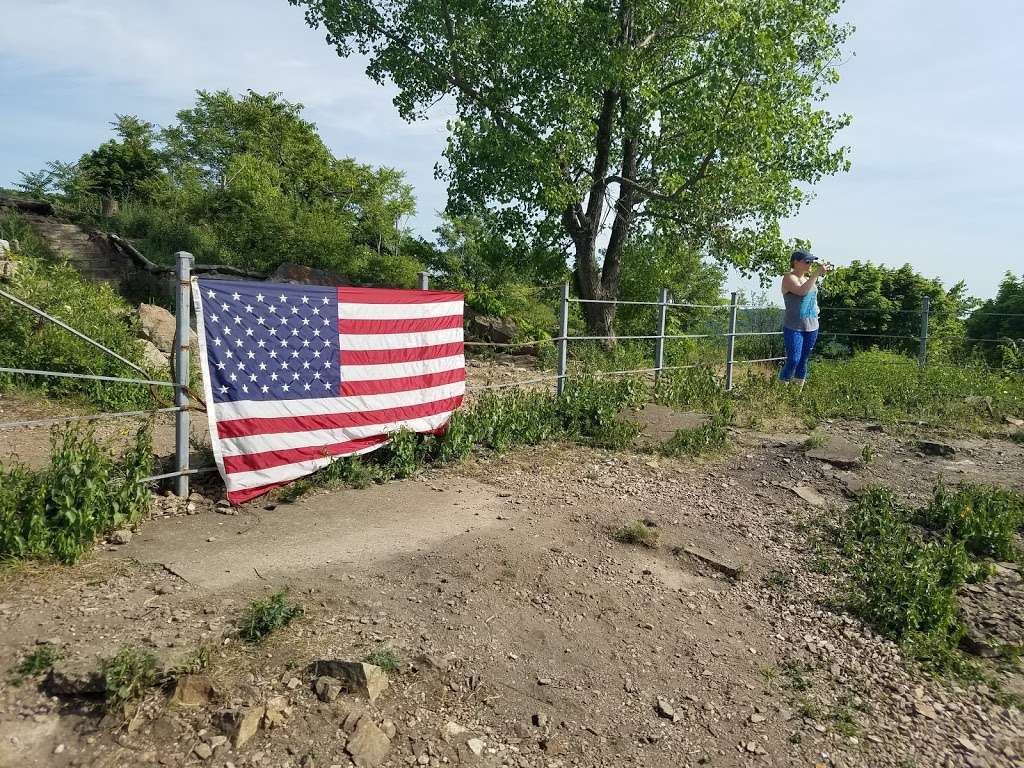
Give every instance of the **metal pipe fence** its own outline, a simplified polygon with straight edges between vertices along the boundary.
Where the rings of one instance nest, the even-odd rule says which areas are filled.
[[[726,304],[674,302],[667,287],[659,290],[657,301],[585,299],[571,296],[568,282],[561,286],[558,335],[551,339],[506,342],[466,341],[464,346],[500,349],[523,349],[552,343],[556,351],[556,372],[516,381],[474,386],[473,391],[488,391],[555,382],[556,395],[563,395],[569,378],[569,342],[614,341],[654,341],[653,367],[593,372],[599,377],[652,373],[656,385],[662,381],[665,372],[703,367],[707,363],[667,364],[668,341],[725,339],[723,386],[728,391],[733,390],[735,366],[776,363],[787,358],[769,353],[747,359],[737,359],[737,340],[782,337],[782,330],[738,330],[739,313],[770,312],[777,323],[781,308],[742,305],[736,292]],[[1,297],[55,325],[139,373],[142,378],[6,367],[0,367],[0,374],[69,378],[154,387],[171,387],[174,391],[174,407],[3,422],[0,431],[120,418],[150,418],[173,413],[175,421],[175,446],[173,470],[148,477],[139,482],[149,483],[174,479],[177,496],[188,497],[190,477],[216,471],[216,467],[189,467],[189,423],[192,398],[202,405],[189,389],[190,335],[192,309],[191,278],[194,258],[188,252],[175,253],[176,305],[176,331],[172,351],[173,381],[153,379],[146,370],[49,313],[1,289]],[[616,336],[570,335],[570,307],[574,304],[594,304],[651,307],[657,308],[654,333]],[[821,337],[868,338],[918,342],[918,363],[923,369],[928,363],[928,341],[951,339],[972,342],[1005,342],[1005,339],[980,339],[929,334],[930,303],[926,296],[921,310],[850,307],[823,307],[822,311],[836,311],[920,314],[919,335],[821,331]],[[667,333],[670,310],[689,309],[729,312],[725,319],[727,330],[701,333]],[[419,273],[416,286],[421,290],[429,290],[429,274]],[[982,313],[1011,317],[1011,313]],[[755,316],[749,316],[752,329]]]

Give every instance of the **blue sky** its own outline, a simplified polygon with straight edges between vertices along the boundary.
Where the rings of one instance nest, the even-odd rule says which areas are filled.
[[[818,184],[815,199],[783,228],[787,235],[810,238],[817,253],[840,265],[856,258],[897,265],[907,262],[948,284],[965,278],[973,295],[992,296],[1005,270],[1024,271],[1020,232],[1024,216],[1024,65],[1017,47],[1024,36],[1024,6],[1015,0],[848,0],[843,16],[857,27],[829,107],[853,114],[854,122],[840,140],[852,147],[853,171]],[[49,159],[73,160],[108,137],[113,113],[133,113],[160,124],[170,123],[176,110],[191,103],[195,89],[279,90],[304,105],[334,153],[404,170],[417,195],[419,210],[411,225],[429,236],[445,199],[444,187],[432,177],[444,143],[446,114],[440,111],[427,121],[409,125],[400,120],[391,102],[392,91],[375,85],[363,73],[364,61],[339,59],[287,0],[177,0],[172,4],[149,0],[0,0],[0,185],[16,182],[19,170],[37,170]],[[749,282],[730,276],[730,287],[750,287]]]

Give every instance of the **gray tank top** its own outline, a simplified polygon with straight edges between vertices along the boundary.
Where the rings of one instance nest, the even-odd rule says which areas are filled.
[[[784,327],[795,331],[814,331],[819,329],[817,301],[816,303],[817,286],[803,296],[789,292],[784,294],[785,311],[784,318]]]

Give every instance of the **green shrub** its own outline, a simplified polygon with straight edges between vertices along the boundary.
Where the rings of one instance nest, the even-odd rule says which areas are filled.
[[[114,529],[136,523],[149,508],[150,495],[147,487],[138,481],[152,473],[153,462],[149,427],[138,430],[134,444],[118,460],[99,445],[90,428],[70,428],[60,433],[54,431],[51,463],[46,469],[35,471],[16,466],[10,468],[0,467],[0,558],[48,557],[64,563],[74,563],[91,548],[97,538]]]
[[[88,282],[71,266],[60,263],[24,217],[14,212],[1,212],[0,217],[0,239],[19,239],[22,248],[17,258],[18,268],[10,285],[5,290],[63,320],[72,327],[149,371],[148,378],[167,380],[168,372],[151,369],[143,364],[137,316],[110,286]],[[0,299],[0,367],[19,368],[142,379],[139,372],[47,321],[5,299]],[[78,379],[0,374],[0,392],[18,382],[56,396],[79,396],[106,410],[132,410],[154,406],[153,397],[145,386]]]
[[[304,612],[302,607],[287,600],[287,589],[283,588],[272,594],[266,599],[253,601],[241,619],[239,629],[239,636],[244,640],[254,643],[261,642],[273,632],[288,625],[295,619],[302,616]]]
[[[1014,532],[1024,524],[1024,495],[1007,489],[964,484],[951,492],[941,482],[936,489],[932,501],[916,517],[917,522],[962,543],[972,555],[1000,560],[1012,560],[1021,557],[1014,544]]]
[[[372,664],[380,668],[389,673],[396,673],[400,667],[400,660],[398,654],[392,649],[385,645],[380,645],[373,650],[370,654],[363,658],[364,663]]]
[[[157,660],[153,654],[147,651],[129,646],[125,646],[113,657],[105,661],[102,668],[105,682],[107,706],[112,709],[121,706],[141,697],[145,692],[156,685],[158,681]]]
[[[844,550],[848,557],[853,590],[848,602],[850,610],[886,636],[901,644],[911,657],[937,669],[955,668],[959,659],[956,649],[963,630],[957,615],[956,591],[974,570],[962,543],[948,538],[941,541],[923,542],[907,524],[908,513],[899,504],[891,489],[875,488],[867,491],[854,506],[845,522]]]
[[[656,548],[659,537],[659,533],[657,529],[648,525],[643,521],[637,520],[612,532],[610,537],[619,543],[642,546],[648,548]]]

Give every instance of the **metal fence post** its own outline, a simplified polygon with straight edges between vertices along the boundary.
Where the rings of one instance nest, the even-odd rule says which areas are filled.
[[[418,281],[418,290],[429,290],[429,275],[426,271],[417,273]]]
[[[567,373],[567,347],[569,304],[569,283],[565,282],[562,287],[560,314],[559,339],[558,340],[557,395],[561,396],[565,390]]]
[[[661,379],[664,366],[664,353],[667,307],[669,292],[667,288],[661,288],[659,294],[658,323],[657,337],[655,349],[655,385],[660,384]]]
[[[732,292],[731,296],[727,344],[725,390],[730,392],[733,387],[733,375],[735,352],[735,339],[737,318],[738,292]]]
[[[919,358],[919,364],[922,369],[927,365],[927,351],[929,324],[930,300],[930,296],[924,296],[923,301],[921,315]]]
[[[179,474],[176,480],[176,492],[179,497],[187,497],[189,493],[189,418],[187,389],[190,377],[189,354],[190,339],[191,279],[192,254],[178,251],[175,255],[177,284],[176,303],[176,334],[174,347],[176,380],[175,397],[175,404],[180,410],[176,414],[175,448],[176,470]]]

